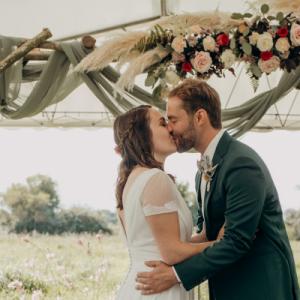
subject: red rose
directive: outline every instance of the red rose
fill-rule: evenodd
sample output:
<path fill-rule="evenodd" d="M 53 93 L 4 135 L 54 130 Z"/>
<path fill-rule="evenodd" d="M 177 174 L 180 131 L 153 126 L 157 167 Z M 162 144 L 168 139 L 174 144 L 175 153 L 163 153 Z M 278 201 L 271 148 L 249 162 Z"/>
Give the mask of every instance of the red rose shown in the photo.
<path fill-rule="evenodd" d="M 229 37 L 228 35 L 223 33 L 223 34 L 218 35 L 216 41 L 217 39 L 217 44 L 220 46 L 227 46 L 229 43 Z"/>
<path fill-rule="evenodd" d="M 260 58 L 264 61 L 266 61 L 270 59 L 273 55 L 274 54 L 270 51 L 264 51 L 266 52 L 261 52 L 260 54 Z"/>
<path fill-rule="evenodd" d="M 185 72 L 190 72 L 192 70 L 192 66 L 191 63 L 187 62 L 184 62 L 182 65 L 182 70 Z"/>
<path fill-rule="evenodd" d="M 288 34 L 289 33 L 287 28 L 285 27 L 281 27 L 277 29 L 277 32 L 276 32 L 278 36 L 282 37 L 286 37 Z"/>

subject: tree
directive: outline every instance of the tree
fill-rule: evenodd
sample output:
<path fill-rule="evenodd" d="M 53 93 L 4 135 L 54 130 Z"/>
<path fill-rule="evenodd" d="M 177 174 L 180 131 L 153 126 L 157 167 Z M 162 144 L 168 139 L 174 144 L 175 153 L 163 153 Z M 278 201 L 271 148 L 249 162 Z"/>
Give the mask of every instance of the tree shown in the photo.
<path fill-rule="evenodd" d="M 59 198 L 55 188 L 57 186 L 50 177 L 43 175 L 35 175 L 37 176 L 32 176 L 27 179 L 27 185 L 19 184 L 13 184 L 3 196 L 3 204 L 7 207 L 11 214 L 12 219 L 14 220 L 14 229 L 18 232 L 36 230 L 40 232 L 53 232 L 53 221 L 55 217 L 55 210 L 59 204 Z"/>

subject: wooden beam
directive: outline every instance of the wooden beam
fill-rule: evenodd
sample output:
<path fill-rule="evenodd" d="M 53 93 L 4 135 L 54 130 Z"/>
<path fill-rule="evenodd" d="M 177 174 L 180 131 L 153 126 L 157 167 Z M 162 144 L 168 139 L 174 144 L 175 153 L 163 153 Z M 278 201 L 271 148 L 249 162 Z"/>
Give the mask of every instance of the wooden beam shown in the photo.
<path fill-rule="evenodd" d="M 4 71 L 13 64 L 21 58 L 23 57 L 33 49 L 39 46 L 49 38 L 53 35 L 52 34 L 47 28 L 42 30 L 43 31 L 33 38 L 28 40 L 25 42 L 18 48 L 1 61 L 0 62 L 0 73 Z"/>

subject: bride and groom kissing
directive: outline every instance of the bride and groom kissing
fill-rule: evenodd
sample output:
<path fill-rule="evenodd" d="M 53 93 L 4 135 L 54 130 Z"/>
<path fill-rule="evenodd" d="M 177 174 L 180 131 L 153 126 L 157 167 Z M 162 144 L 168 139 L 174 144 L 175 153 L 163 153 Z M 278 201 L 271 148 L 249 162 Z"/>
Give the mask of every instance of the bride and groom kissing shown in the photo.
<path fill-rule="evenodd" d="M 169 92 L 167 106 L 167 122 L 163 115 L 153 107 L 145 105 L 137 107 L 117 117 L 114 123 L 114 136 L 118 151 L 122 159 L 120 164 L 116 188 L 117 210 L 126 239 L 130 258 L 130 268 L 118 292 L 116 299 L 121 300 L 155 299 L 159 300 L 182 300 L 193 299 L 192 288 L 208 279 L 210 300 L 299 300 L 300 296 L 294 260 L 285 227 L 278 195 L 270 174 L 265 164 L 254 150 L 232 137 L 222 128 L 220 98 L 215 89 L 202 80 L 188 79 Z M 201 154 L 195 181 L 199 208 L 198 212 L 197 233 L 193 234 L 193 224 L 191 214 L 175 185 L 175 178 L 164 171 L 164 163 L 167 157 L 175 152 L 185 152 L 192 148 Z"/>

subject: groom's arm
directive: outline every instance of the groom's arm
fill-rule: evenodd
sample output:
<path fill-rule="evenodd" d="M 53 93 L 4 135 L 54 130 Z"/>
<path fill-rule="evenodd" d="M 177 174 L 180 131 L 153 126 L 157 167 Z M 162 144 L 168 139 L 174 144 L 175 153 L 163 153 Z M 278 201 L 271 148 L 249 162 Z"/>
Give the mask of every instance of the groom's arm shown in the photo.
<path fill-rule="evenodd" d="M 241 157 L 234 161 L 233 166 L 227 173 L 224 182 L 226 195 L 225 228 L 225 233 L 222 239 L 200 253 L 174 266 L 179 277 L 185 288 L 188 290 L 199 284 L 242 257 L 250 250 L 260 219 L 265 199 L 265 181 L 263 173 L 255 161 L 246 157 Z"/>

